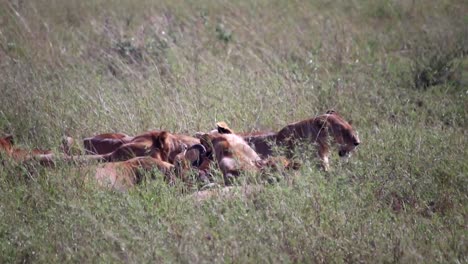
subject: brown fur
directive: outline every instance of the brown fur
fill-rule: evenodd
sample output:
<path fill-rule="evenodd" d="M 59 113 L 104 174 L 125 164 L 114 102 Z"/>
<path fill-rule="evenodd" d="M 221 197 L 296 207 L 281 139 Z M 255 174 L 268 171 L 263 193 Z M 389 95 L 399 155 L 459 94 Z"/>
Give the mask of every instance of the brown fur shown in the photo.
<path fill-rule="evenodd" d="M 88 153 L 94 154 L 98 154 L 102 155 L 117 151 L 120 148 L 125 145 L 129 145 L 131 143 L 141 143 L 145 144 L 151 141 L 154 136 L 162 132 L 158 130 L 152 130 L 144 133 L 133 137 L 120 133 L 112 133 L 102 134 L 88 138 L 83 141 L 85 149 Z M 180 134 L 170 134 L 174 137 L 181 142 L 189 147 L 195 144 L 199 144 L 200 143 L 199 139 L 193 137 Z"/>
<path fill-rule="evenodd" d="M 133 138 L 130 142 L 122 145 L 112 152 L 110 153 L 99 155 L 89 155 L 74 157 L 72 159 L 79 162 L 86 162 L 92 160 L 112 162 L 123 161 L 131 159 L 135 157 L 149 156 L 166 162 L 173 163 L 176 155 L 186 150 L 186 146 L 179 137 L 164 131 L 151 131 Z"/>
<path fill-rule="evenodd" d="M 309 119 L 290 124 L 285 127 L 276 133 L 271 132 L 261 133 L 263 132 L 246 133 L 240 134 L 255 150 L 263 159 L 273 155 L 273 145 L 286 147 L 286 155 L 291 158 L 298 143 L 306 141 L 316 145 L 318 157 L 321 161 L 322 167 L 326 172 L 329 168 L 330 142 L 339 145 L 339 156 L 343 157 L 348 155 L 360 144 L 360 140 L 350 123 L 343 119 L 337 112 L 330 110 L 325 114 Z M 232 129 L 228 128 L 224 121 L 222 129 L 218 125 L 218 131 L 226 133 L 231 133 Z"/>
<path fill-rule="evenodd" d="M 95 177 L 99 185 L 112 188 L 117 190 L 124 191 L 142 182 L 145 174 L 150 172 L 155 169 L 163 172 L 167 181 L 171 181 L 174 174 L 174 165 L 151 157 L 137 157 L 129 160 L 118 162 L 112 162 L 100 165 L 96 170 Z"/>
<path fill-rule="evenodd" d="M 262 158 L 266 158 L 271 155 L 272 155 L 272 151 L 271 149 L 272 145 L 276 142 L 277 133 L 273 132 L 256 132 L 252 133 L 242 133 L 240 134 L 244 139 Z"/>
<path fill-rule="evenodd" d="M 183 162 L 182 158 L 185 153 L 185 145 L 170 133 L 164 131 L 160 132 L 151 132 L 144 141 L 142 136 L 137 142 L 131 144 L 147 144 L 150 139 L 152 143 L 151 149 L 155 149 L 154 154 L 150 156 L 133 158 L 128 160 L 103 164 L 98 167 L 95 174 L 95 178 L 100 185 L 111 187 L 118 190 L 126 190 L 141 182 L 145 173 L 149 172 L 154 169 L 157 169 L 165 174 L 166 182 L 173 183 L 177 167 L 167 161 Z M 178 149 L 182 147 L 182 152 Z"/>
<path fill-rule="evenodd" d="M 329 168 L 330 142 L 338 145 L 339 153 L 340 157 L 348 156 L 360 143 L 359 138 L 351 125 L 346 121 L 337 113 L 334 111 L 329 111 L 325 114 L 309 119 L 287 125 L 277 133 L 276 144 L 287 147 L 287 155 L 291 156 L 297 144 L 301 141 L 311 142 L 317 146 L 317 154 L 321 161 L 323 168 L 326 172 Z"/>
<path fill-rule="evenodd" d="M 254 131 L 256 132 L 242 133 L 235 133 L 241 137 L 259 154 L 262 158 L 266 158 L 273 153 L 271 153 L 271 143 L 276 141 L 277 133 L 272 132 Z M 217 128 L 216 131 L 221 134 L 234 134 L 235 132 L 224 122 L 219 122 L 216 124 Z M 268 155 L 263 155 L 263 153 L 268 153 Z"/>
<path fill-rule="evenodd" d="M 203 135 L 200 143 L 204 145 L 208 152 L 214 153 L 215 159 L 224 177 L 226 183 L 230 184 L 233 178 L 237 177 L 241 171 L 259 172 L 261 167 L 261 159 L 257 154 L 241 137 L 234 134 L 221 134 L 217 132 Z M 209 165 L 208 159 L 206 159 L 200 167 L 204 170 L 208 169 Z"/>
<path fill-rule="evenodd" d="M 18 163 L 20 163 L 31 160 L 35 160 L 39 161 L 42 165 L 48 165 L 52 166 L 53 162 L 51 158 L 52 154 L 52 151 L 48 150 L 35 149 L 29 150 L 18 148 L 14 146 L 14 139 L 12 135 L 8 135 L 0 139 L 0 153 L 3 153 L 7 157 Z"/>
<path fill-rule="evenodd" d="M 106 154 L 112 152 L 116 150 L 124 144 L 131 142 L 133 138 L 125 134 L 119 133 L 108 133 L 104 134 L 100 134 L 92 137 L 86 138 L 83 141 L 84 148 L 87 153 L 92 154 Z"/>
<path fill-rule="evenodd" d="M 195 144 L 184 152 L 177 155 L 175 159 L 174 164 L 176 168 L 176 174 L 179 179 L 186 183 L 192 184 L 193 182 L 191 178 L 188 178 L 190 172 L 197 171 L 198 169 L 199 175 L 198 179 L 200 182 L 209 183 L 209 179 L 207 177 L 203 177 L 206 175 L 200 168 L 204 160 L 206 152 L 206 148 L 199 144 Z"/>
<path fill-rule="evenodd" d="M 207 151 L 214 153 L 214 158 L 223 174 L 226 184 L 230 184 L 234 178 L 238 176 L 242 172 L 262 173 L 268 171 L 282 171 L 292 169 L 298 169 L 300 164 L 292 162 L 288 159 L 284 157 L 269 157 L 268 159 L 262 160 L 259 156 L 240 136 L 233 134 L 221 134 L 217 132 L 203 135 L 201 140 L 202 144 L 206 147 Z M 210 158 L 205 158 L 199 167 L 200 171 L 200 174 L 207 174 L 210 167 Z"/>

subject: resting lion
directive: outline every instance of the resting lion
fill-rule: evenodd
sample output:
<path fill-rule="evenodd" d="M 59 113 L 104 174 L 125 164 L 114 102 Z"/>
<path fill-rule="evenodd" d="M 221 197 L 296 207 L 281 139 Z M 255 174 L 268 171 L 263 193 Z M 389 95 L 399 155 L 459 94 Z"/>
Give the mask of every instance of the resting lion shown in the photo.
<path fill-rule="evenodd" d="M 154 176 L 154 171 L 159 171 L 164 174 L 167 182 L 173 184 L 177 175 L 179 164 L 174 165 L 170 163 L 176 160 L 183 162 L 185 151 L 185 147 L 181 152 L 180 147 L 185 145 L 171 134 L 165 131 L 157 133 L 152 133 L 152 146 L 148 147 L 152 154 L 139 156 L 129 159 L 99 164 L 95 173 L 95 178 L 99 185 L 115 189 L 124 191 L 143 181 L 145 175 Z"/>
<path fill-rule="evenodd" d="M 113 152 L 125 145 L 128 145 L 132 143 L 139 143 L 146 142 L 154 136 L 162 132 L 163 131 L 157 130 L 152 130 L 154 131 L 149 131 L 136 136 L 129 136 L 125 134 L 121 133 L 108 133 L 96 135 L 92 137 L 85 138 L 83 141 L 84 148 L 87 154 L 92 154 L 100 154 L 98 155 L 107 154 Z M 180 141 L 188 147 L 190 147 L 195 144 L 199 144 L 200 143 L 199 139 L 192 137 L 180 134 L 172 134 L 171 132 L 171 137 L 173 137 Z"/>
<path fill-rule="evenodd" d="M 10 159 L 18 163 L 22 163 L 26 161 L 33 160 L 39 161 L 40 164 L 50 166 L 55 165 L 51 159 L 52 154 L 53 155 L 51 150 L 31 149 L 32 150 L 23 149 L 16 147 L 15 148 L 14 139 L 12 135 L 8 135 L 0 138 L 0 161 L 4 159 Z"/>
<path fill-rule="evenodd" d="M 262 174 L 274 171 L 297 170 L 301 164 L 292 162 L 284 157 L 269 157 L 263 160 L 241 136 L 234 134 L 221 133 L 214 131 L 200 136 L 201 144 L 195 145 L 188 149 L 185 156 L 186 159 L 192 161 L 193 166 L 198 168 L 200 180 L 204 181 L 203 178 L 210 174 L 210 163 L 215 162 L 223 174 L 224 180 L 226 185 L 230 185 L 242 172 L 249 172 L 255 174 Z M 197 155 L 188 155 L 197 148 Z"/>
<path fill-rule="evenodd" d="M 139 157 L 148 156 L 159 159 L 166 162 L 173 163 L 177 155 L 183 152 L 187 149 L 187 145 L 182 141 L 180 136 L 172 134 L 166 131 L 151 131 L 133 138 L 130 142 L 117 145 L 117 147 L 110 152 L 105 154 L 94 154 L 78 156 L 70 156 L 69 159 L 79 162 L 98 161 L 107 162 L 115 162 L 128 160 L 135 157 Z M 110 137 L 105 139 L 113 140 Z M 195 142 L 200 142 L 197 138 Z M 100 145 L 101 150 L 103 145 Z M 111 145 L 106 145 L 107 147 Z"/>

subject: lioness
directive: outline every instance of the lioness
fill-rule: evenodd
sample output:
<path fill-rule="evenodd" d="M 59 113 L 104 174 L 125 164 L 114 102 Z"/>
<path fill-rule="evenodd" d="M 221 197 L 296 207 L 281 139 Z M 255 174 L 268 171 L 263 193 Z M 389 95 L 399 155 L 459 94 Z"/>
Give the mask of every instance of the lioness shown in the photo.
<path fill-rule="evenodd" d="M 53 155 L 51 150 L 47 150 L 35 149 L 29 150 L 18 148 L 14 146 L 14 139 L 12 135 L 7 135 L 7 136 L 0 138 L 0 156 L 5 155 L 4 157 L 12 159 L 14 161 L 19 163 L 31 160 L 35 160 L 40 162 L 41 164 L 50 166 L 54 165 L 51 159 L 52 155 Z"/>
<path fill-rule="evenodd" d="M 240 136 L 233 134 L 210 133 L 211 134 L 206 134 L 201 137 L 201 144 L 206 148 L 208 152 L 214 153 L 214 158 L 216 159 L 218 166 L 223 174 L 224 178 L 226 184 L 231 184 L 233 179 L 240 175 L 241 171 L 259 172 L 261 167 L 261 159 L 258 155 Z"/>
<path fill-rule="evenodd" d="M 128 143 L 123 144 L 113 151 L 109 153 L 105 154 L 87 155 L 70 157 L 70 159 L 79 162 L 85 162 L 94 160 L 108 162 L 115 162 L 128 160 L 135 157 L 149 156 L 165 162 L 173 163 L 177 155 L 183 152 L 187 149 L 187 145 L 182 142 L 178 137 L 166 131 L 151 131 L 137 137 L 135 137 Z"/>
<path fill-rule="evenodd" d="M 149 175 L 153 177 L 153 170 L 161 171 L 165 175 L 166 181 L 170 182 L 174 176 L 175 169 L 174 165 L 171 164 L 152 157 L 137 157 L 129 160 L 118 162 L 112 162 L 99 165 L 95 173 L 95 178 L 98 184 L 104 187 L 109 187 L 120 191 L 124 191 L 142 182 L 145 175 Z"/>
<path fill-rule="evenodd" d="M 290 124 L 283 128 L 278 133 L 270 132 L 262 133 L 258 132 L 252 133 L 239 133 L 255 150 L 258 154 L 264 158 L 273 155 L 273 145 L 286 147 L 286 153 L 287 157 L 291 158 L 298 143 L 303 142 L 311 142 L 317 146 L 317 154 L 320 159 L 322 167 L 325 171 L 329 171 L 329 166 L 330 142 L 338 145 L 338 153 L 340 157 L 347 157 L 360 144 L 360 140 L 350 123 L 345 120 L 335 111 L 329 110 L 323 115 Z M 228 128 L 224 122 L 217 123 L 218 133 L 233 133 L 232 129 Z"/>
<path fill-rule="evenodd" d="M 183 157 L 185 154 L 185 147 L 181 152 L 179 148 L 181 143 L 170 133 L 163 131 L 159 133 L 152 133 L 151 141 L 153 142 L 151 147 L 153 154 L 146 156 L 137 157 L 123 161 L 100 164 L 96 170 L 95 178 L 99 184 L 107 187 L 111 187 L 118 190 L 126 190 L 142 181 L 144 175 L 149 173 L 156 169 L 164 173 L 166 181 L 169 183 L 173 183 L 177 174 L 176 166 L 168 162 L 174 162 L 175 160 L 182 161 Z"/>
<path fill-rule="evenodd" d="M 209 174 L 210 165 L 211 161 L 216 161 L 218 166 L 223 174 L 225 182 L 228 186 L 241 172 L 261 173 L 262 174 L 269 171 L 282 171 L 292 169 L 297 170 L 300 165 L 289 160 L 283 157 L 269 157 L 265 159 L 261 159 L 259 155 L 253 150 L 241 136 L 234 134 L 223 134 L 216 132 L 212 132 L 201 136 L 201 142 L 203 150 L 199 151 L 201 158 L 197 163 L 198 165 L 200 178 Z M 191 157 L 186 159 L 193 160 Z"/>
<path fill-rule="evenodd" d="M 329 171 L 330 142 L 334 143 L 338 145 L 338 153 L 340 157 L 347 157 L 360 144 L 360 140 L 350 123 L 345 120 L 336 112 L 332 110 L 328 110 L 324 115 L 290 124 L 285 127 L 278 132 L 276 138 L 276 144 L 278 145 L 287 147 L 287 155 L 292 156 L 296 145 L 301 141 L 308 141 L 316 144 L 318 157 L 320 158 L 322 166 L 325 171 Z"/>
<path fill-rule="evenodd" d="M 130 142 L 134 138 L 122 133 L 104 133 L 106 134 L 101 134 L 91 137 L 83 139 L 83 143 L 85 151 L 90 154 L 104 154 L 109 153 L 114 151 L 124 144 Z"/>
<path fill-rule="evenodd" d="M 108 154 L 117 150 L 123 146 L 132 143 L 142 143 L 149 142 L 154 135 L 157 135 L 163 131 L 159 130 L 152 130 L 133 137 L 122 133 L 110 133 L 100 134 L 92 137 L 86 138 L 83 141 L 84 147 L 86 152 L 92 154 Z M 171 134 L 171 138 L 172 137 L 178 140 L 184 144 L 188 147 L 200 143 L 199 139 L 190 136 L 179 134 Z"/>

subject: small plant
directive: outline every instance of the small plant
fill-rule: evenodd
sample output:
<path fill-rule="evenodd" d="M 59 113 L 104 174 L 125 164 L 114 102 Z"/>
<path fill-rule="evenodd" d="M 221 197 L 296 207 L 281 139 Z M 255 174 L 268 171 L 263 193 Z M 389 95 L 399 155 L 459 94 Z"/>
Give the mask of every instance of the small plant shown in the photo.
<path fill-rule="evenodd" d="M 227 43 L 231 42 L 233 38 L 232 31 L 228 30 L 223 23 L 218 23 L 215 30 L 217 34 L 217 38 L 227 44 Z"/>

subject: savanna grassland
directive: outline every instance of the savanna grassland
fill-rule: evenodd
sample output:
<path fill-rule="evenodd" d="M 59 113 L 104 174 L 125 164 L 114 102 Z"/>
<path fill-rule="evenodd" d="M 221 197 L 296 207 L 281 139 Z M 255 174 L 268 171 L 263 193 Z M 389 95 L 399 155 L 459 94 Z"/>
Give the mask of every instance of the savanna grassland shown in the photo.
<path fill-rule="evenodd" d="M 78 139 L 103 132 L 124 132 L 132 135 L 153 129 L 189 134 L 211 130 L 217 121 L 226 121 L 235 131 L 278 130 L 287 124 L 335 109 L 354 124 L 363 143 L 348 163 L 340 162 L 335 151 L 331 158 L 331 172 L 318 170 L 313 150 L 299 154 L 303 165 L 299 171 L 248 196 L 240 192 L 229 199 L 218 197 L 199 203 L 190 196 L 195 187 L 167 186 L 161 177 L 123 193 L 102 189 L 83 179 L 93 177 L 75 165 L 61 164 L 54 168 L 4 162 L 0 167 L 0 263 L 103 262 L 177 262 L 190 263 L 217 262 L 254 263 L 258 262 L 367 263 L 468 263 L 468 156 L 467 152 L 468 70 L 468 3 L 463 0 L 410 0 L 210 1 L 95 0 L 88 1 L 36 0 L 0 0 L 0 134 L 14 134 L 18 146 L 58 149 L 62 135 L 68 135 Z"/>

